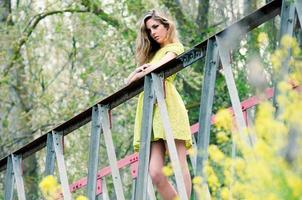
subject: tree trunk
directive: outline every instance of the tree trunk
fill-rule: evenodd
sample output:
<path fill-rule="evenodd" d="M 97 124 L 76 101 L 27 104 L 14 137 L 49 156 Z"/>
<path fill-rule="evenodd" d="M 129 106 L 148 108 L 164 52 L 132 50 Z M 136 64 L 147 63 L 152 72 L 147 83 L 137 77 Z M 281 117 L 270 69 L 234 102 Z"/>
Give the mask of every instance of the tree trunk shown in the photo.
<path fill-rule="evenodd" d="M 247 59 L 251 59 L 251 58 L 259 55 L 259 49 L 257 41 L 258 32 L 257 31 L 253 31 L 247 34 L 247 38 L 248 48 Z M 250 14 L 253 11 L 257 9 L 257 4 L 256 0 L 244 0 L 244 16 L 246 16 Z"/>
<path fill-rule="evenodd" d="M 9 115 L 10 126 L 9 127 L 9 135 L 10 133 L 13 140 L 13 149 L 9 149 L 9 151 L 15 150 L 26 144 L 34 139 L 31 129 L 31 120 L 32 116 L 31 111 L 32 106 L 31 99 L 31 95 L 26 83 L 28 82 L 29 77 L 27 77 L 25 71 L 25 67 L 23 64 L 23 58 L 21 56 L 15 64 L 13 72 L 9 74 L 10 78 L 10 88 L 9 92 L 10 96 L 10 100 L 12 103 L 12 109 Z M 27 196 L 28 199 L 38 199 L 38 183 L 37 176 L 38 178 L 37 169 L 37 162 L 36 155 L 31 155 L 23 161 L 24 177 L 24 183 Z"/>
<path fill-rule="evenodd" d="M 7 120 L 4 114 L 5 107 L 3 102 L 1 102 L 0 105 L 0 114 L 1 112 L 0 119 L 0 136 L 1 140 L 0 151 L 0 157 L 2 157 L 6 155 L 5 150 L 4 143 L 5 145 L 4 139 L 5 141 L 4 128 L 7 124 Z M 9 17 L 9 15 L 11 11 L 10 0 L 1 0 L 0 3 L 0 22 L 1 24 L 6 23 Z"/>
<path fill-rule="evenodd" d="M 183 11 L 182 8 L 181 4 L 179 0 L 161 0 L 160 2 L 164 4 L 175 18 L 177 22 L 178 27 L 176 28 L 179 30 L 181 38 L 181 41 L 186 45 L 191 45 L 196 42 L 194 42 L 196 38 L 197 35 L 196 28 L 197 30 L 195 22 L 189 19 Z"/>
<path fill-rule="evenodd" d="M 209 31 L 208 30 L 208 22 L 209 4 L 209 0 L 199 0 L 198 10 L 198 14 L 196 19 L 196 23 L 198 26 L 198 30 L 199 36 L 202 40 L 206 36 Z"/>
<path fill-rule="evenodd" d="M 25 68 L 23 62 L 22 56 L 20 53 L 19 56 L 14 62 L 13 70 L 8 76 L 9 81 L 7 86 L 10 105 L 1 103 L 0 106 L 1 115 L 0 120 L 0 125 L 1 143 L 5 144 L 7 145 L 1 145 L 1 154 L 6 155 L 26 144 L 33 139 L 33 135 L 31 133 L 31 116 L 30 112 L 31 108 L 31 96 L 26 84 L 28 81 L 29 77 L 26 77 Z M 32 155 L 24 161 L 24 183 L 27 196 L 28 199 L 37 199 L 38 190 L 37 185 L 38 185 L 37 174 L 37 163 L 36 156 Z M 11 16 L 11 0 L 0 0 L 0 23 L 6 24 L 8 32 L 10 27 L 14 26 Z M 11 55 L 13 51 L 13 46 L 7 48 L 6 54 L 12 59 Z M 8 114 L 3 115 L 3 111 Z M 9 123 L 4 123 L 5 120 Z"/>
<path fill-rule="evenodd" d="M 7 20 L 11 10 L 10 1 L 11 0 L 1 0 L 0 3 L 0 11 L 1 9 L 0 16 L 0 23 L 6 22 L 6 20 Z"/>

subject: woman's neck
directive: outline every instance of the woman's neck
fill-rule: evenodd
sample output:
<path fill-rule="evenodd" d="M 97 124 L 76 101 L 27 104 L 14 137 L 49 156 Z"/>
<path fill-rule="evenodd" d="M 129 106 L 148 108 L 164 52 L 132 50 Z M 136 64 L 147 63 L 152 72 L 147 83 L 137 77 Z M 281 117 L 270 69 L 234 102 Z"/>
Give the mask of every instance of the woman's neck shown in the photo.
<path fill-rule="evenodd" d="M 162 48 L 169 44 L 173 43 L 171 42 L 165 42 L 161 44 L 160 45 L 161 49 Z"/>

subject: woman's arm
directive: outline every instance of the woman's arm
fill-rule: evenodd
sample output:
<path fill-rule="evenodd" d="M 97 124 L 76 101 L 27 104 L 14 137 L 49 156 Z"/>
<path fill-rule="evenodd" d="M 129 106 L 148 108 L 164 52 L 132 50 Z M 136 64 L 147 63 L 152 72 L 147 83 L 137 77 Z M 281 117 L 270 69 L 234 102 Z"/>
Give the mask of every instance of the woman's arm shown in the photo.
<path fill-rule="evenodd" d="M 156 69 L 164 64 L 168 62 L 178 56 L 173 52 L 167 52 L 163 58 L 156 63 L 151 65 L 143 71 L 146 75 L 147 74 Z"/>
<path fill-rule="evenodd" d="M 131 83 L 132 81 L 131 82 L 132 78 L 136 75 L 134 74 L 138 74 L 137 73 L 136 69 L 132 72 L 131 73 L 125 80 L 126 81 L 124 81 L 126 85 Z"/>
<path fill-rule="evenodd" d="M 125 84 L 129 84 L 134 81 L 138 79 L 137 77 L 138 75 L 139 74 L 151 65 L 149 64 L 145 64 L 141 66 L 136 68 L 126 79 L 125 82 Z"/>
<path fill-rule="evenodd" d="M 134 73 L 134 75 L 125 81 L 127 85 L 128 85 L 137 80 L 141 78 L 145 75 L 143 71 L 139 71 L 141 72 Z"/>
<path fill-rule="evenodd" d="M 141 70 L 137 72 L 132 72 L 127 79 L 127 84 L 129 84 L 141 78 L 152 71 L 159 67 L 168 62 L 177 56 L 176 54 L 172 52 L 168 52 L 162 59 L 155 64 L 148 64 L 148 67 L 144 68 Z"/>

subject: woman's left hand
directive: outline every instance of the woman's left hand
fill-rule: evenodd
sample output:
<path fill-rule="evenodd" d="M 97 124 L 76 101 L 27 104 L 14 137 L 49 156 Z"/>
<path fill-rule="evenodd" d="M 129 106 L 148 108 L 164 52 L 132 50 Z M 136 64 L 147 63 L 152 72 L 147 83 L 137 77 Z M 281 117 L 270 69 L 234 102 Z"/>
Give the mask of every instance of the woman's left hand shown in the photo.
<path fill-rule="evenodd" d="M 135 74 L 129 79 L 125 80 L 125 84 L 128 85 L 137 80 L 143 77 L 144 75 L 145 77 L 146 71 L 142 71 L 136 72 L 135 70 Z"/>
<path fill-rule="evenodd" d="M 135 72 L 138 73 L 143 72 L 141 71 L 146 71 L 144 70 L 151 66 L 151 65 L 147 63 L 140 66 L 141 67 L 136 68 Z"/>
<path fill-rule="evenodd" d="M 125 80 L 125 84 L 128 85 L 137 80 L 143 77 L 149 72 L 151 71 L 149 70 L 150 68 L 151 70 L 152 65 L 148 63 L 142 65 L 141 66 L 136 68 L 132 73 L 132 75 L 131 75 Z M 147 71 L 147 68 L 149 68 L 149 69 Z"/>
<path fill-rule="evenodd" d="M 146 75 L 146 71 L 144 69 L 143 71 L 137 72 L 133 78 L 133 81 L 137 80 L 145 76 Z"/>

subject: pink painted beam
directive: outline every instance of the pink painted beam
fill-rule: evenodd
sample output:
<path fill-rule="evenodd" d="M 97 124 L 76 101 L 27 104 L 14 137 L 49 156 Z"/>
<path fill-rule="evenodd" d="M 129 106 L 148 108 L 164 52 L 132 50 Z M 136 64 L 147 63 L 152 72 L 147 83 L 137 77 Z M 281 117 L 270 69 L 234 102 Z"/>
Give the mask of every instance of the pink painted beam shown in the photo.
<path fill-rule="evenodd" d="M 129 165 L 138 161 L 138 153 L 136 153 L 129 155 L 122 159 L 117 162 L 118 168 L 119 169 L 123 168 L 128 165 Z M 85 177 L 73 183 L 69 186 L 71 192 L 74 192 L 79 189 L 87 185 L 87 177 Z M 101 178 L 110 174 L 111 174 L 111 170 L 109 166 L 105 167 L 98 171 L 97 176 L 97 180 L 101 179 Z M 101 189 L 100 187 L 100 191 L 101 193 Z"/>

